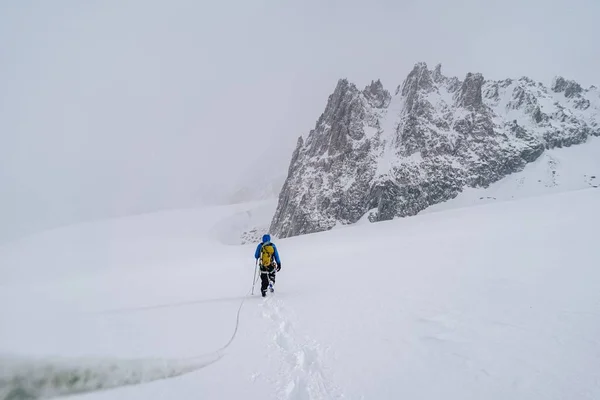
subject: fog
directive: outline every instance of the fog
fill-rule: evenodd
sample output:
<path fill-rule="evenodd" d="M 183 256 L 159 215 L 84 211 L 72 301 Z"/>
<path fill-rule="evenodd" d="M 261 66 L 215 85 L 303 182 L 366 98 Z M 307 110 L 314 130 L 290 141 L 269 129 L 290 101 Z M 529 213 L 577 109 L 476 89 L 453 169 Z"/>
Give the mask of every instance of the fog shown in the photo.
<path fill-rule="evenodd" d="M 548 83 L 556 74 L 577 80 L 585 86 L 600 84 L 600 46 L 596 43 L 600 35 L 600 3 L 594 0 L 418 1 L 233 1 L 209 2 L 185 0 L 41 1 L 1 2 L 0 7 L 0 242 L 74 222 L 225 201 L 231 192 L 258 179 L 284 175 L 297 137 L 308 132 L 314 125 L 338 79 L 344 77 L 361 86 L 379 77 L 389 90 L 400 84 L 415 62 L 442 63 L 446 74 L 462 77 L 469 71 L 482 72 L 486 78 L 529 77 Z"/>

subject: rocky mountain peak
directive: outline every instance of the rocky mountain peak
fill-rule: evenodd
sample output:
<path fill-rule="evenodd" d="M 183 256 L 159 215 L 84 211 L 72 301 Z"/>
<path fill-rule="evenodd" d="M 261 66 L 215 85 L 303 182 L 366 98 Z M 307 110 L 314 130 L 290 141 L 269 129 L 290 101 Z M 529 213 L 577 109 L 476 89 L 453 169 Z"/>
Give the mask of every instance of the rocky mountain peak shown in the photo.
<path fill-rule="evenodd" d="M 442 73 L 442 66 L 441 64 L 437 64 L 432 73 L 432 78 L 435 83 L 440 83 L 444 81 L 446 79 Z"/>
<path fill-rule="evenodd" d="M 428 113 L 429 105 L 423 98 L 423 96 L 434 90 L 435 85 L 433 80 L 431 71 L 427 67 L 426 63 L 417 63 L 409 74 L 404 82 L 400 93 L 405 99 L 405 114 L 423 115 Z"/>
<path fill-rule="evenodd" d="M 479 109 L 483 104 L 482 97 L 482 89 L 484 81 L 483 75 L 479 73 L 468 73 L 462 84 L 460 91 L 457 98 L 457 105 L 470 109 Z"/>
<path fill-rule="evenodd" d="M 559 76 L 554 79 L 552 86 L 552 90 L 557 93 L 564 93 L 565 97 L 570 98 L 578 95 L 582 93 L 583 91 L 582 87 L 576 82 L 571 80 L 567 80 Z"/>
<path fill-rule="evenodd" d="M 364 133 L 360 124 L 355 125 L 354 122 L 361 119 L 362 105 L 359 91 L 354 84 L 349 83 L 346 79 L 340 79 L 332 95 L 330 95 L 324 112 L 318 120 L 314 130 L 310 132 L 306 143 L 309 154 L 313 156 L 327 154 L 342 153 L 350 150 L 349 140 L 354 139 L 360 139 Z"/>
<path fill-rule="evenodd" d="M 372 81 L 370 85 L 366 86 L 363 92 L 365 97 L 373 107 L 380 108 L 387 107 L 391 98 L 390 93 L 384 89 L 383 85 L 379 79 L 376 81 Z"/>
<path fill-rule="evenodd" d="M 486 81 L 480 73 L 468 73 L 463 81 L 443 76 L 440 64 L 431 72 L 424 63 L 417 63 L 392 96 L 379 80 L 373 81 L 361 91 L 344 79 L 339 81 L 315 127 L 304 141 L 300 138 L 293 154 L 287 178 L 279 197 L 279 203 L 271 225 L 271 232 L 279 238 L 330 229 L 337 224 L 352 224 L 365 217 L 372 222 L 416 214 L 431 205 L 453 198 L 465 187 L 486 186 L 522 168 L 539 157 L 545 149 L 584 143 L 589 135 L 600 136 L 600 96 L 597 90 L 584 90 L 575 82 L 557 78 L 549 88 L 528 78 Z"/>
<path fill-rule="evenodd" d="M 426 62 L 416 63 L 413 69 L 409 74 L 403 84 L 401 90 L 402 96 L 409 97 L 413 96 L 417 91 L 421 90 L 428 91 L 432 89 L 433 85 L 433 80 L 431 75 L 431 71 L 427 68 Z"/>

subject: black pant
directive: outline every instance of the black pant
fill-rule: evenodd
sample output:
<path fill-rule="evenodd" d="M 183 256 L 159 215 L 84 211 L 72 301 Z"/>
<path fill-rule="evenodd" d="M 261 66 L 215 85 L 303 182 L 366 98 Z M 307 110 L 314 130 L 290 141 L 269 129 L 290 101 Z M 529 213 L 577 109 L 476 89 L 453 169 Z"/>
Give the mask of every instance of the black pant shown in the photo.
<path fill-rule="evenodd" d="M 261 287 L 261 292 L 265 292 L 267 289 L 269 285 L 269 281 L 275 283 L 276 272 L 275 268 L 276 267 L 272 265 L 266 267 L 262 266 L 260 267 Z"/>

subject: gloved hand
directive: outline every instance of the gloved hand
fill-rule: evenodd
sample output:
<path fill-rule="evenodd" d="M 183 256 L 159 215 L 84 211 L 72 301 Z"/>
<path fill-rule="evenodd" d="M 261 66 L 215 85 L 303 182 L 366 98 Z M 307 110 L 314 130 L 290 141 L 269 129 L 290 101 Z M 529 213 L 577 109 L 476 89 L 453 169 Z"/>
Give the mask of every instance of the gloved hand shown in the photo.
<path fill-rule="evenodd" d="M 281 261 L 277 266 L 276 270 L 277 270 L 278 273 L 281 269 Z"/>

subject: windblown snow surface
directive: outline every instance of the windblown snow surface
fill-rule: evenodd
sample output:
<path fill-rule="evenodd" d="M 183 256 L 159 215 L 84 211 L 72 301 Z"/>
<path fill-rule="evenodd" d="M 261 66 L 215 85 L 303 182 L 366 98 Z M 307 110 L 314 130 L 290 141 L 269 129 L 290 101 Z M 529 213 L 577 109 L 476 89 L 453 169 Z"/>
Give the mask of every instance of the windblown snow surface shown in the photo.
<path fill-rule="evenodd" d="M 265 202 L 195 210 L 181 210 L 60 228 L 0 247 L 0 399 L 42 398 L 77 393 L 73 398 L 90 400 L 139 399 L 487 399 L 600 399 L 600 248 L 597 237 L 600 224 L 600 189 L 590 186 L 565 192 L 434 212 L 393 221 L 358 225 L 277 241 L 283 264 L 273 297 L 250 296 L 254 267 L 254 245 L 235 245 L 237 238 L 275 202 Z M 536 165 L 522 172 L 522 177 L 531 177 Z"/>

